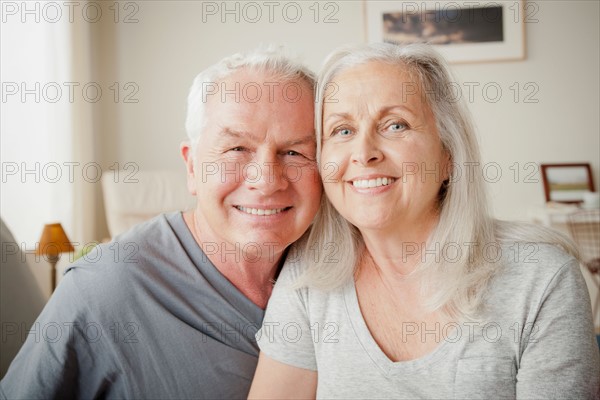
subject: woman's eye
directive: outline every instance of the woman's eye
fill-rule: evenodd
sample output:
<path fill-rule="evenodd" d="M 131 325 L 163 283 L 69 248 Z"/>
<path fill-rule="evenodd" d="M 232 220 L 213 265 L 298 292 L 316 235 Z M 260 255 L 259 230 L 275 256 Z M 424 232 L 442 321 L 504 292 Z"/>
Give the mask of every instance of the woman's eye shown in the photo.
<path fill-rule="evenodd" d="M 401 131 L 407 129 L 408 126 L 405 124 L 400 122 L 396 122 L 389 125 L 389 129 L 393 131 Z"/>
<path fill-rule="evenodd" d="M 231 148 L 230 151 L 235 151 L 237 152 L 244 151 L 247 149 L 241 146 L 236 146 L 238 147 Z"/>
<path fill-rule="evenodd" d="M 352 134 L 352 132 L 350 129 L 346 128 L 338 128 L 333 131 L 332 136 L 335 135 L 344 136 L 348 136 Z"/>

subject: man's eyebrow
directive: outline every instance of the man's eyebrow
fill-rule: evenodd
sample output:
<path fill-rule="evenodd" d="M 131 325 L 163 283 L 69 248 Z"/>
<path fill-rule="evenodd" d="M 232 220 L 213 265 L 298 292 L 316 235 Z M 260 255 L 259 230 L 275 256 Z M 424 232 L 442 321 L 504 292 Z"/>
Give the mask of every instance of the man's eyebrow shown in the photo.
<path fill-rule="evenodd" d="M 305 136 L 298 139 L 292 140 L 284 143 L 287 145 L 290 146 L 307 144 L 308 143 L 316 143 L 316 139 L 315 135 L 312 133 L 310 134 Z"/>
<path fill-rule="evenodd" d="M 224 135 L 229 137 L 245 139 L 249 139 L 253 141 L 260 141 L 252 133 L 244 131 L 237 131 L 230 128 L 225 128 L 220 132 Z M 295 139 L 284 142 L 283 145 L 288 146 L 301 145 L 309 143 L 316 143 L 316 138 L 313 132 L 298 139 Z"/>
<path fill-rule="evenodd" d="M 246 139 L 250 138 L 248 139 L 256 140 L 256 138 L 249 132 L 241 131 L 237 131 L 227 127 L 225 127 L 221 132 L 222 135 L 231 137 L 235 138 Z"/>

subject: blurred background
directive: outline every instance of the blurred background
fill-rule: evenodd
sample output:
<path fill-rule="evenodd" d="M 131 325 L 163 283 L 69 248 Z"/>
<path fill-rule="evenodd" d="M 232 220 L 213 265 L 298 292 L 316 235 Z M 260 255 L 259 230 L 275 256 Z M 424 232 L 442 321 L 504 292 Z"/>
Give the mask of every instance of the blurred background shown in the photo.
<path fill-rule="evenodd" d="M 178 146 L 185 137 L 184 124 L 187 92 L 196 73 L 225 56 L 269 43 L 283 44 L 316 71 L 327 54 L 341 44 L 365 42 L 365 7 L 362 1 L 231 2 L 173 1 L 8 2 L 2 1 L 1 75 L 2 83 L 1 153 L 2 165 L 1 215 L 18 239 L 33 244 L 39 237 L 43 223 L 60 221 L 73 240 L 83 243 L 108 237 L 100 185 L 94 183 L 99 174 L 113 174 L 119 169 L 132 176 L 138 171 L 165 169 L 184 171 Z M 476 63 L 453 66 L 476 122 L 485 163 L 492 163 L 488 171 L 495 215 L 504 219 L 527 220 L 530 206 L 544 204 L 544 193 L 537 164 L 557 162 L 591 162 L 596 188 L 600 155 L 599 90 L 599 3 L 595 1 L 537 1 L 536 22 L 525 22 L 527 58 L 522 61 Z M 501 95 L 482 90 L 487 83 L 502 90 Z"/>
<path fill-rule="evenodd" d="M 169 191 L 169 177 L 185 175 L 178 146 L 185 137 L 184 125 L 187 93 L 195 75 L 224 56 L 272 43 L 284 45 L 316 71 L 327 54 L 339 45 L 366 42 L 366 3 L 362 1 L 276 1 L 268 2 L 144 1 L 2 1 L 1 74 L 2 85 L 0 154 L 2 167 L 1 216 L 22 252 L 32 253 L 46 223 L 60 222 L 77 250 L 87 243 L 115 236 L 109 229 L 104 179 L 120 184 L 137 183 L 146 173 L 165 172 L 158 184 L 149 178 L 147 185 Z M 525 60 L 459 64 L 452 66 L 476 122 L 492 198 L 494 215 L 502 219 L 532 221 L 536 215 L 548 216 L 539 168 L 540 163 L 590 163 L 596 189 L 600 159 L 600 3 L 596 1 L 565 1 L 532 1 L 535 17 L 524 21 L 526 54 Z M 125 199 L 111 201 L 140 208 L 134 197 L 145 189 L 130 184 Z M 46 269 L 36 278 L 46 298 L 50 293 Z M 483 90 L 491 86 L 501 92 Z M 60 264 L 69 263 L 65 255 Z"/>

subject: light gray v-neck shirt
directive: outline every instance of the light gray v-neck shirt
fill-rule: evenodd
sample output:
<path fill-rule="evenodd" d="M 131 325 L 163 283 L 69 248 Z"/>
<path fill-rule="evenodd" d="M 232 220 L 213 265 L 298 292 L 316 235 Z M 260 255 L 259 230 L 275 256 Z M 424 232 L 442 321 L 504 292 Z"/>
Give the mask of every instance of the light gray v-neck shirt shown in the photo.
<path fill-rule="evenodd" d="M 271 358 L 289 365 L 318 371 L 317 397 L 322 399 L 417 398 L 594 398 L 599 396 L 600 365 L 598 348 L 594 336 L 589 295 L 577 261 L 553 246 L 540 244 L 526 260 L 516 260 L 509 247 L 503 247 L 504 253 L 498 272 L 491 282 L 484 300 L 488 316 L 485 322 L 468 322 L 424 327 L 412 321 L 404 321 L 402 335 L 438 340 L 439 346 L 425 357 L 405 362 L 392 362 L 381 350 L 371 335 L 360 310 L 354 282 L 338 290 L 326 292 L 310 288 L 291 290 L 290 285 L 302 271 L 298 263 L 284 266 L 268 306 L 261 330 L 256 335 L 261 350 Z"/>
<path fill-rule="evenodd" d="M 93 251 L 70 266 L 60 284 L 27 336 L 26 341 L 0 384 L 0 398 L 17 399 L 71 399 L 76 398 L 153 399 L 241 399 L 247 396 L 258 358 L 258 349 L 254 336 L 260 325 L 264 312 L 247 298 L 218 271 L 198 245 L 185 223 L 180 212 L 159 216 L 132 229 L 110 243 L 98 245 Z"/>

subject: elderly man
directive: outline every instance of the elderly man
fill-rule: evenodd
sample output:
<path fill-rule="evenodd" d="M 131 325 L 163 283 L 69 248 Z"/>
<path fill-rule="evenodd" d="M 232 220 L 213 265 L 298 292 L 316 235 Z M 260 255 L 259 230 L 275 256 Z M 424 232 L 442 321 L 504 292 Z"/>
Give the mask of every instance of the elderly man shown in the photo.
<path fill-rule="evenodd" d="M 317 172 L 313 123 L 313 79 L 311 73 L 280 55 L 266 51 L 258 51 L 245 56 L 237 55 L 225 59 L 201 73 L 194 82 L 188 100 L 187 132 L 190 140 L 182 144 L 181 151 L 186 166 L 189 190 L 198 198 L 195 210 L 159 216 L 130 230 L 111 243 L 99 246 L 89 255 L 69 267 L 63 280 L 40 316 L 0 385 L 2 396 L 9 398 L 246 398 L 257 361 L 258 351 L 254 336 L 260 326 L 273 283 L 286 256 L 286 249 L 306 231 L 320 205 L 321 187 Z"/>

